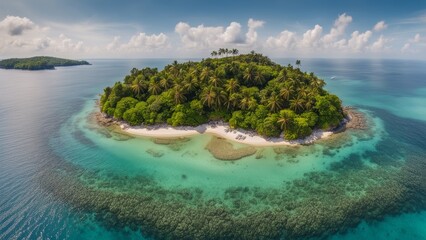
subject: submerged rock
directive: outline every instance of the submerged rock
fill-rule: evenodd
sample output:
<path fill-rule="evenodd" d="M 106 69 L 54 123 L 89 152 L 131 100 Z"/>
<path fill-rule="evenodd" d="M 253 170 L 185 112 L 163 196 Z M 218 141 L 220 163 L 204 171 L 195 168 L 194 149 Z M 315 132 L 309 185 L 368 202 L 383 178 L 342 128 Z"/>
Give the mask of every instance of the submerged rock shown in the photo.
<path fill-rule="evenodd" d="M 163 145 L 167 145 L 174 144 L 183 143 L 189 141 L 190 141 L 190 139 L 185 137 L 180 137 L 176 138 L 153 138 L 152 141 L 157 144 Z"/>
<path fill-rule="evenodd" d="M 100 112 L 95 112 L 93 115 L 93 117 L 100 126 L 108 127 L 113 125 L 117 123 L 116 122 L 112 117 L 108 117 L 107 115 Z"/>
<path fill-rule="evenodd" d="M 259 149 L 256 153 L 255 159 L 256 157 L 256 159 L 260 159 L 264 158 L 264 150 L 266 149 Z"/>
<path fill-rule="evenodd" d="M 366 118 L 363 113 L 360 112 L 355 109 L 356 108 L 350 107 L 345 107 L 344 110 L 345 115 L 346 115 L 349 120 L 346 124 L 345 128 L 346 127 L 348 129 L 353 129 L 364 130 L 368 129 L 367 119 Z"/>
<path fill-rule="evenodd" d="M 175 138 L 153 138 L 152 140 L 155 144 L 164 145 L 168 146 L 171 150 L 176 151 L 180 151 L 185 143 L 191 140 L 189 139 L 191 138 L 182 137 L 179 137 Z"/>
<path fill-rule="evenodd" d="M 238 148 L 236 149 L 231 143 L 227 141 L 223 138 L 217 137 L 214 136 L 206 146 L 205 148 L 217 159 L 222 160 L 237 160 L 242 158 L 248 156 L 252 155 L 256 153 L 256 148 L 250 146 Z"/>
<path fill-rule="evenodd" d="M 121 129 L 118 122 L 112 118 L 100 112 L 94 112 L 89 115 L 87 128 L 91 129 L 104 136 L 107 138 L 111 138 L 117 141 L 126 141 L 134 138 L 134 137 L 128 134 L 121 130 Z"/>
<path fill-rule="evenodd" d="M 163 156 L 165 154 L 161 151 L 157 150 L 151 148 L 145 151 L 147 152 L 147 153 L 154 157 L 158 158 Z"/>

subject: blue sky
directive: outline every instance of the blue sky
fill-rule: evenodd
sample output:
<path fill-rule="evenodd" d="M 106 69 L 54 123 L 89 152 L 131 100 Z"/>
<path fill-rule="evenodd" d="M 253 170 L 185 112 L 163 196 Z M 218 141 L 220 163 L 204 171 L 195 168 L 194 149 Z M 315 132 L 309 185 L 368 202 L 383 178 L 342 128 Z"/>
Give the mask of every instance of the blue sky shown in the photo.
<path fill-rule="evenodd" d="M 0 58 L 9 57 L 48 54 L 67 57 L 89 58 L 198 57 L 206 56 L 212 50 L 221 47 L 238 48 L 242 52 L 254 50 L 276 57 L 344 57 L 367 58 L 426 58 L 426 1 L 371 1 L 314 0 L 288 1 L 195 1 L 191 0 L 171 1 L 150 0 L 136 1 L 108 1 L 94 0 L 90 1 L 76 0 L 71 1 L 57 0 L 0 0 Z"/>

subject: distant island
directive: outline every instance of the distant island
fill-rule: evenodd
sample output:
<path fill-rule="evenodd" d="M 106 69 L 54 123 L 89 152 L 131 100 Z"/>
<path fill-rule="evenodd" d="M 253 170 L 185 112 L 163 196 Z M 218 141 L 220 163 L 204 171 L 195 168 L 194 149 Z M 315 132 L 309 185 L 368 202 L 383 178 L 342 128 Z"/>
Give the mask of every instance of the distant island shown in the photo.
<path fill-rule="evenodd" d="M 35 56 L 37 57 L 25 58 L 13 58 L 2 60 L 0 62 L 0 68 L 5 69 L 9 69 L 32 70 L 50 70 L 55 69 L 55 67 L 75 66 L 80 65 L 91 65 L 86 61 L 82 61 L 66 59 L 46 56 Z"/>
<path fill-rule="evenodd" d="M 316 130 L 330 130 L 338 126 L 344 118 L 344 113 L 339 98 L 323 89 L 325 82 L 312 73 L 300 71 L 300 60 L 296 61 L 297 68 L 291 65 L 283 66 L 273 62 L 267 57 L 255 52 L 238 55 L 238 50 L 220 49 L 211 53 L 213 57 L 197 62 L 190 61 L 182 63 L 175 61 L 159 72 L 157 68 L 132 69 L 122 82 L 117 82 L 111 87 L 106 87 L 100 99 L 100 108 L 106 117 L 124 122 L 131 126 L 143 125 L 146 130 L 163 123 L 164 127 L 190 126 L 194 127 L 213 122 L 229 124 L 229 132 L 236 128 L 247 130 L 267 138 L 283 136 L 285 140 L 301 139 L 311 135 Z M 138 130 L 143 128 L 132 128 Z"/>

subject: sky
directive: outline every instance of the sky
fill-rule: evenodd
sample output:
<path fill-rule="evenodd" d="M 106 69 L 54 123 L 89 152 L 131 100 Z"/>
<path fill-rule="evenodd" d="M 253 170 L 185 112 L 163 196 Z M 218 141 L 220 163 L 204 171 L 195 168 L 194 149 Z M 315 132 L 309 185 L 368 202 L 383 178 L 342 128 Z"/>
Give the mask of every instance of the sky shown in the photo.
<path fill-rule="evenodd" d="M 86 58 L 169 58 L 208 57 L 211 51 L 220 48 L 237 48 L 243 53 L 253 50 L 275 58 L 286 57 L 311 58 L 361 58 L 426 59 L 426 0 L 343 0 L 306 0 L 290 1 L 282 0 L 266 1 L 182 0 L 177 1 L 149 0 L 113 1 L 107 0 L 0 0 L 0 59 L 12 57 L 25 57 L 39 55 L 48 55 L 81 59 Z"/>

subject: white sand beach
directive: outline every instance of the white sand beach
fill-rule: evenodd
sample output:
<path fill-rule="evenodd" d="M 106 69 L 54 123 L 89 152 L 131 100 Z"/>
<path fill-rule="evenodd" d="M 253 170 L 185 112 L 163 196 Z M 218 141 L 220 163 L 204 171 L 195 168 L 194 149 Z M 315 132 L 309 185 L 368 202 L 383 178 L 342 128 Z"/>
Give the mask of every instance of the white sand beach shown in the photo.
<path fill-rule="evenodd" d="M 142 127 L 131 127 L 126 124 L 119 124 L 122 130 L 132 135 L 159 138 L 173 138 L 190 136 L 198 134 L 212 134 L 218 136 L 237 142 L 254 146 L 267 146 L 292 145 L 309 144 L 319 139 L 327 137 L 333 134 L 333 132 L 329 131 L 316 130 L 309 136 L 304 139 L 300 139 L 291 141 L 284 140 L 282 137 L 278 138 L 265 138 L 250 131 L 240 130 L 242 129 L 236 130 L 230 129 L 228 125 L 224 123 L 219 123 L 215 124 L 205 124 L 195 127 L 172 127 L 166 125 L 146 128 Z"/>

